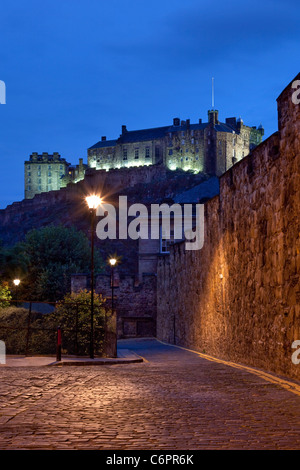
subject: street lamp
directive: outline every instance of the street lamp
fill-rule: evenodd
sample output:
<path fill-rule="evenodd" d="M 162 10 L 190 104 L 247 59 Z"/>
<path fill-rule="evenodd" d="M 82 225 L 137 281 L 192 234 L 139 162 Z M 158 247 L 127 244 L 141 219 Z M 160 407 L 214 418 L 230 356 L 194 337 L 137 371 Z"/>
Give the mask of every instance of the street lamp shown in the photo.
<path fill-rule="evenodd" d="M 21 279 L 14 279 L 13 282 L 16 288 L 15 290 L 16 294 L 16 307 L 18 303 L 18 298 L 17 300 L 18 295 L 18 291 L 17 287 L 18 287 L 21 281 L 19 280 Z"/>
<path fill-rule="evenodd" d="M 111 268 L 111 280 L 112 298 L 112 316 L 114 312 L 114 268 L 117 262 L 117 259 L 115 258 L 110 258 L 109 261 Z"/>
<path fill-rule="evenodd" d="M 112 310 L 112 318 L 114 315 L 114 267 L 115 267 L 117 263 L 117 259 L 112 257 L 112 258 L 109 259 L 109 263 L 111 267 L 111 282 L 112 300 L 112 304 L 111 302 Z M 115 355 L 117 355 L 117 323 L 116 325 L 117 320 L 115 318 L 115 325 L 116 329 L 115 334 Z"/>
<path fill-rule="evenodd" d="M 96 212 L 98 207 L 101 203 L 101 198 L 95 194 L 90 196 L 86 197 L 86 201 L 90 210 L 91 216 L 91 321 L 90 344 L 90 358 L 94 359 L 94 238 L 95 224 Z"/>

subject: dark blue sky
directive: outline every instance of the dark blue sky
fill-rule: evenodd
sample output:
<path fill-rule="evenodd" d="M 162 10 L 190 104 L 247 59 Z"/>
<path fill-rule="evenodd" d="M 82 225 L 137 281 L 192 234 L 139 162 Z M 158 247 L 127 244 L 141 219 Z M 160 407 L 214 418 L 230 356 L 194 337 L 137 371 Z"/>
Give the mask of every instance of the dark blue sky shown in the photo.
<path fill-rule="evenodd" d="M 0 105 L 1 207 L 23 198 L 23 162 L 33 152 L 58 152 L 73 164 L 82 156 L 86 162 L 87 149 L 105 135 L 109 138 L 118 138 L 123 123 L 130 130 L 171 124 L 173 117 L 190 118 L 192 122 L 207 118 L 207 111 L 211 106 L 211 77 L 215 77 L 215 105 L 223 122 L 226 117 L 241 116 L 248 126 L 263 124 L 267 136 L 277 130 L 277 117 L 276 98 L 299 71 L 300 39 L 300 0 L 229 1 L 193 0 L 110 1 L 94 0 L 17 0 L 13 1 L 1 0 L 0 59 L 0 80 L 5 81 L 7 89 L 7 105 Z"/>

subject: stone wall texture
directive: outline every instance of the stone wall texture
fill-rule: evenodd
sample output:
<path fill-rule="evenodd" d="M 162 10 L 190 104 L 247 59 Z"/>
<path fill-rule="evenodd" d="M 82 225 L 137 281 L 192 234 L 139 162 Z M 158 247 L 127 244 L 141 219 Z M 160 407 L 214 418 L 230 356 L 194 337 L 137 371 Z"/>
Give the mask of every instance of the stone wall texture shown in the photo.
<path fill-rule="evenodd" d="M 130 337 L 136 337 L 155 336 L 156 326 L 156 301 L 157 297 L 156 292 L 156 274 L 143 274 L 140 280 L 133 275 L 120 275 L 118 268 L 114 274 L 114 308 L 117 313 L 117 333 L 119 338 Z M 110 304 L 112 299 L 111 275 L 99 274 L 95 276 L 95 294 L 101 294 Z M 85 289 L 90 289 L 89 283 L 90 279 L 88 275 L 82 274 L 72 275 L 72 292 L 78 292 Z"/>
<path fill-rule="evenodd" d="M 293 89 L 290 84 L 277 99 L 279 130 L 220 178 L 220 195 L 205 203 L 205 242 L 201 251 L 186 251 L 184 243 L 177 244 L 171 250 L 170 255 L 160 259 L 158 269 L 158 288 L 157 337 L 162 340 L 202 352 L 220 358 L 246 364 L 300 380 L 300 365 L 292 363 L 292 342 L 300 339 L 300 286 L 299 282 L 300 268 L 300 190 L 300 104 L 296 105 L 292 100 Z M 293 80 L 300 79 L 300 74 Z"/>

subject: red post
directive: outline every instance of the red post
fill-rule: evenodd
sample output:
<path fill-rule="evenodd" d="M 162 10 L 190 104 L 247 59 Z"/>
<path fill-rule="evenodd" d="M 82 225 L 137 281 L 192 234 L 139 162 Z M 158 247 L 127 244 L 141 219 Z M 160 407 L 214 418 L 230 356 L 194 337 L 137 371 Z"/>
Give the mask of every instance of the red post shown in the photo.
<path fill-rule="evenodd" d="M 57 332 L 57 342 L 56 357 L 56 361 L 61 361 L 61 342 L 62 344 L 61 337 L 61 329 L 62 328 L 58 327 Z"/>

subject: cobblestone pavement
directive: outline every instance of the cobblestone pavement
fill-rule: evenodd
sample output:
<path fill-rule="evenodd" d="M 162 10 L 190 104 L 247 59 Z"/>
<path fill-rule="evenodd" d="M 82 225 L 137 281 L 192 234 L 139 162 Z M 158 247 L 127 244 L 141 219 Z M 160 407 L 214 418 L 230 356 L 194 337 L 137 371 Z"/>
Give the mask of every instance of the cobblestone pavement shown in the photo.
<path fill-rule="evenodd" d="M 146 358 L 148 362 L 128 365 L 70 367 L 47 367 L 1 368 L 0 399 L 0 449 L 73 449 L 139 450 L 246 449 L 300 449 L 300 396 L 275 383 L 270 382 L 258 375 L 220 363 L 207 360 L 194 353 L 162 344 L 154 340 L 122 341 L 121 347 L 132 350 Z"/>

